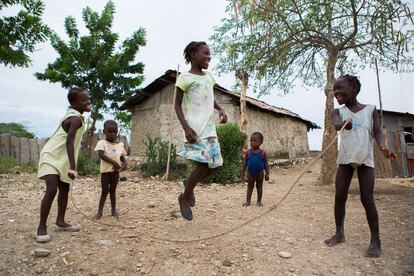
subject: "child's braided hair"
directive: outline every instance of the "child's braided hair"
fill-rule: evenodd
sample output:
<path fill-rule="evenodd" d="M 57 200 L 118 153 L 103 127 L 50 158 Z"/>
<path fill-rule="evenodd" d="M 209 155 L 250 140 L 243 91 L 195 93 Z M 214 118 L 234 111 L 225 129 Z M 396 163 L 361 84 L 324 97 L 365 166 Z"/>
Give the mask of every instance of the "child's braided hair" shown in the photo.
<path fill-rule="evenodd" d="M 202 46 L 207 46 L 206 42 L 202 41 L 199 42 L 193 41 L 186 46 L 183 53 L 186 63 L 187 64 L 191 62 L 191 53 L 195 52 Z"/>

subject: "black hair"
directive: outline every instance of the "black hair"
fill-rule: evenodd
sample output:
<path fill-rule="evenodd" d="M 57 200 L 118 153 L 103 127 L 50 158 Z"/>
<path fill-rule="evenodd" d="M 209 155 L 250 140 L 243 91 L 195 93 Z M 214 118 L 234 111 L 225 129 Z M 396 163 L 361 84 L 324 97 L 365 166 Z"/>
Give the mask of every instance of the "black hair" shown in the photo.
<path fill-rule="evenodd" d="M 70 88 L 68 93 L 67 96 L 69 103 L 72 104 L 76 98 L 78 93 L 84 91 L 86 91 L 87 90 L 81 87 L 73 87 L 71 88 Z"/>
<path fill-rule="evenodd" d="M 199 48 L 203 46 L 208 46 L 206 42 L 202 41 L 199 42 L 193 41 L 186 46 L 183 53 L 185 60 L 187 64 L 191 62 L 191 54 L 198 51 Z"/>
<path fill-rule="evenodd" d="M 118 126 L 118 125 L 116 121 L 112 120 L 106 120 L 104 123 L 103 128 L 104 126 L 104 129 L 109 126 L 112 125 L 116 126 L 117 128 Z"/>
<path fill-rule="evenodd" d="M 255 132 L 251 134 L 251 136 L 255 135 L 259 137 L 261 143 L 263 143 L 264 138 L 262 133 L 260 132 Z"/>
<path fill-rule="evenodd" d="M 346 74 L 346 75 L 341 76 L 340 78 L 345 78 L 350 84 L 356 88 L 357 92 L 357 94 L 360 92 L 361 84 L 358 78 L 358 77 Z"/>

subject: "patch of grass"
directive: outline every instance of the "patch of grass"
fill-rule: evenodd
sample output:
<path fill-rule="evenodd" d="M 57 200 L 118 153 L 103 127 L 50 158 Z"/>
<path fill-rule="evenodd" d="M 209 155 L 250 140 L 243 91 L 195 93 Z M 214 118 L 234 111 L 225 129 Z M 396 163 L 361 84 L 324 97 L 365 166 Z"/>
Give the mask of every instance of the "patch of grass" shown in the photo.
<path fill-rule="evenodd" d="M 0 160 L 0 173 L 6 173 L 19 172 L 32 173 L 37 171 L 37 166 L 36 166 L 32 164 L 19 164 L 14 158 L 10 156 L 6 156 Z"/>

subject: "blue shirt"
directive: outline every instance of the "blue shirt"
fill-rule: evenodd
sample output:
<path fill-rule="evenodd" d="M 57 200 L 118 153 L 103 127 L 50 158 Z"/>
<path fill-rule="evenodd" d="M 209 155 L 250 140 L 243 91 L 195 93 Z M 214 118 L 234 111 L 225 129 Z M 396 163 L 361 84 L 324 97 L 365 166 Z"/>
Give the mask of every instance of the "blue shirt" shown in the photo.
<path fill-rule="evenodd" d="M 257 174 L 263 171 L 265 167 L 264 154 L 262 150 L 260 150 L 257 152 L 255 152 L 251 150 L 249 150 L 247 156 L 247 161 L 246 159 L 247 164 L 247 168 L 249 173 L 252 174 Z"/>

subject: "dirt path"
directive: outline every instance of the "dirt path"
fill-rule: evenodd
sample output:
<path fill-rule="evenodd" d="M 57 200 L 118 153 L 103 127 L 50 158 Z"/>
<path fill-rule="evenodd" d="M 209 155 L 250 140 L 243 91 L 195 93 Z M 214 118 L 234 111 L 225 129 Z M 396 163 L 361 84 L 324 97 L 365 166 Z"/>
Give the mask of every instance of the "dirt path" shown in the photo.
<path fill-rule="evenodd" d="M 357 183 L 352 184 L 347 204 L 346 232 L 347 242 L 333 248 L 328 247 L 322 242 L 334 232 L 333 213 L 334 187 L 315 186 L 318 168 L 314 167 L 301 181 L 299 185 L 278 209 L 246 226 L 222 237 L 206 241 L 184 244 L 160 241 L 139 235 L 136 231 L 172 239 L 194 239 L 210 236 L 231 228 L 265 211 L 280 199 L 304 167 L 299 166 L 287 169 L 272 169 L 270 182 L 264 185 L 264 206 L 260 208 L 255 206 L 246 208 L 241 206 L 245 198 L 246 186 L 241 184 L 226 186 L 201 186 L 196 189 L 197 204 L 194 210 L 194 219 L 191 223 L 181 219 L 178 209 L 177 197 L 182 188 L 180 182 L 164 182 L 139 178 L 132 173 L 127 174 L 129 181 L 121 182 L 118 189 L 118 202 L 120 219 L 116 220 L 109 216 L 108 202 L 105 210 L 103 222 L 124 224 L 136 228 L 128 230 L 103 226 L 95 224 L 76 213 L 70 202 L 68 207 L 67 221 L 82 224 L 82 231 L 75 233 L 55 232 L 53 223 L 56 215 L 56 203 L 54 203 L 48 225 L 53 241 L 44 245 L 37 244 L 32 237 L 38 222 L 39 204 L 44 192 L 44 185 L 33 174 L 11 175 L 0 175 L 0 197 L 1 201 L 0 222 L 0 275 L 30 275 L 34 274 L 57 275 L 132 275 L 142 274 L 159 275 L 221 275 L 225 274 L 250 275 L 414 275 L 414 180 L 389 179 L 376 181 L 376 200 L 379 211 L 383 253 L 382 258 L 372 259 L 363 257 L 369 241 L 369 231 L 360 201 Z M 95 213 L 100 192 L 99 179 L 95 177 L 78 179 L 74 187 L 74 197 L 80 209 L 91 216 Z M 51 253 L 47 258 L 37 258 L 31 254 L 35 248 L 47 248 Z M 289 253 L 291 258 L 283 258 L 278 254 L 282 251 Z"/>

